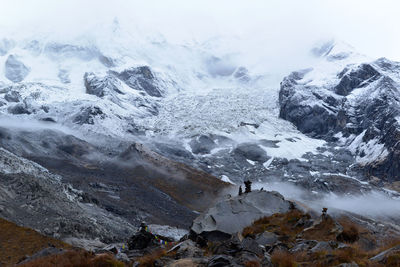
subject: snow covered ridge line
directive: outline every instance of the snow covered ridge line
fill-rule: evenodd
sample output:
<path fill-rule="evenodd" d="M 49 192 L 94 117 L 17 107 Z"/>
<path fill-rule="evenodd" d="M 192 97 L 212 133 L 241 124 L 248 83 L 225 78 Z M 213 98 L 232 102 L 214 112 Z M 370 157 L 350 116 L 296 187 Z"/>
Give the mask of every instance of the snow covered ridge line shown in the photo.
<path fill-rule="evenodd" d="M 332 61 L 327 59 L 325 53 L 318 66 L 307 70 L 295 72 L 284 78 L 279 94 L 280 110 L 280 117 L 290 121 L 295 124 L 300 131 L 311 136 L 327 140 L 349 148 L 356 157 L 359 164 L 364 165 L 367 176 L 377 176 L 387 181 L 400 180 L 400 167 L 398 163 L 400 159 L 400 142 L 399 138 L 400 126 L 397 119 L 400 114 L 400 63 L 391 61 L 383 58 L 367 63 L 359 63 L 359 58 L 355 59 L 356 64 L 352 64 L 352 57 Z"/>

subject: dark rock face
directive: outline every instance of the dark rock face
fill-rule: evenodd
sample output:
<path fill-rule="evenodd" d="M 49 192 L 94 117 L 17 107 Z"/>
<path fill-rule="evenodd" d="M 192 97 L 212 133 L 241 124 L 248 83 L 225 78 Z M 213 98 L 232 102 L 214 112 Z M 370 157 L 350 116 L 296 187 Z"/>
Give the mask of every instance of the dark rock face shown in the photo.
<path fill-rule="evenodd" d="M 105 118 L 104 117 L 105 115 L 104 114 L 100 108 L 96 106 L 91 107 L 83 108 L 78 115 L 74 118 L 74 122 L 81 125 L 84 124 L 88 124 L 93 125 L 95 117 Z"/>
<path fill-rule="evenodd" d="M 340 107 L 341 102 L 340 98 L 327 94 L 324 96 L 317 93 L 318 89 L 312 86 L 308 86 L 298 83 L 310 69 L 297 72 L 294 72 L 285 78 L 281 83 L 281 88 L 279 93 L 280 113 L 280 117 L 290 121 L 296 125 L 298 129 L 304 133 L 317 137 L 323 136 L 327 134 L 331 131 L 336 128 L 337 121 L 338 106 Z M 308 105 L 303 102 L 308 101 L 315 103 L 314 105 Z M 300 95 L 299 91 L 303 92 Z"/>
<path fill-rule="evenodd" d="M 30 71 L 30 68 L 26 66 L 13 55 L 10 55 L 7 59 L 5 63 L 5 74 L 6 78 L 15 83 L 23 81 Z"/>
<path fill-rule="evenodd" d="M 329 141 L 335 142 L 337 133 L 341 132 L 341 136 L 348 139 L 347 146 L 357 138 L 356 144 L 352 146 L 353 151 L 365 168 L 366 174 L 383 178 L 388 181 L 400 180 L 400 167 L 398 163 L 400 159 L 400 125 L 398 119 L 400 115 L 400 83 L 393 78 L 400 73 L 400 64 L 384 59 L 380 59 L 371 63 L 354 66 L 348 66 L 337 74 L 338 81 L 337 85 L 320 86 L 308 85 L 307 81 L 302 80 L 305 75 L 312 70 L 305 70 L 292 73 L 282 81 L 279 95 L 280 111 L 280 117 L 294 123 L 300 131 L 309 135 Z"/>
<path fill-rule="evenodd" d="M 144 249 L 150 246 L 154 246 L 156 244 L 155 241 L 155 236 L 152 234 L 148 232 L 144 231 L 139 231 L 128 240 L 128 246 L 130 250 L 139 249 Z"/>
<path fill-rule="evenodd" d="M 28 109 L 25 104 L 20 103 L 13 106 L 11 106 L 8 108 L 8 112 L 15 115 L 26 114 L 31 114 L 31 113 Z"/>
<path fill-rule="evenodd" d="M 193 153 L 196 154 L 209 154 L 213 148 L 217 147 L 217 145 L 210 137 L 203 135 L 200 136 L 190 141 L 189 146 L 190 144 Z"/>
<path fill-rule="evenodd" d="M 5 95 L 4 98 L 6 101 L 11 102 L 20 102 L 21 100 L 21 96 L 18 92 L 14 91 L 11 91 Z"/>
<path fill-rule="evenodd" d="M 86 89 L 86 92 L 89 94 L 95 95 L 99 97 L 104 97 L 107 93 L 109 94 L 115 92 L 119 94 L 123 94 L 122 93 L 119 89 L 119 83 L 118 79 L 113 76 L 109 75 L 101 78 L 101 77 L 96 76 L 94 73 L 90 72 L 91 73 L 85 73 L 84 77 L 84 81 Z"/>
<path fill-rule="evenodd" d="M 348 73 L 343 74 L 346 70 L 346 69 L 342 71 L 339 75 L 341 79 L 338 85 L 335 86 L 335 93 L 339 95 L 345 96 L 349 94 L 354 88 L 364 87 L 381 77 L 380 73 L 374 68 L 369 64 L 361 64 L 357 69 L 353 70 Z"/>
<path fill-rule="evenodd" d="M 266 152 L 256 144 L 248 143 L 244 143 L 237 146 L 234 151 L 234 154 L 241 157 L 254 161 L 264 162 L 269 159 Z"/>
<path fill-rule="evenodd" d="M 163 95 L 162 91 L 157 84 L 158 83 L 157 79 L 151 70 L 148 66 L 143 66 L 139 67 L 134 67 L 123 71 L 119 73 L 111 71 L 109 72 L 115 75 L 121 80 L 125 82 L 128 86 L 136 90 L 144 91 L 151 96 L 157 97 L 161 97 Z"/>

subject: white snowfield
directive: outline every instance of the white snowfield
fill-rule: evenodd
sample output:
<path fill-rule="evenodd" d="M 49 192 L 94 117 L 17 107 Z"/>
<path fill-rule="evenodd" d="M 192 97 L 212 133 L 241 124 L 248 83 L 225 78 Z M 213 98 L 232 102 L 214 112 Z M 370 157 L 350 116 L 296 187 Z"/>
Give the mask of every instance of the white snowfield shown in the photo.
<path fill-rule="evenodd" d="M 308 152 L 315 152 L 317 147 L 324 145 L 323 141 L 309 138 L 297 131 L 292 124 L 278 118 L 279 113 L 278 100 L 279 84 L 266 73 L 251 72 L 258 67 L 241 65 L 235 52 L 231 49 L 220 48 L 230 44 L 221 38 L 204 43 L 196 43 L 181 45 L 168 43 L 161 36 L 155 39 L 143 38 L 136 38 L 127 34 L 116 23 L 109 30 L 109 38 L 105 38 L 106 34 L 71 40 L 54 39 L 40 36 L 36 39 L 6 40 L 0 41 L 0 46 L 7 44 L 6 53 L 0 57 L 0 99 L 14 90 L 20 95 L 17 103 L 4 100 L 0 110 L 1 114 L 9 114 L 12 108 L 19 105 L 26 109 L 17 111 L 11 117 L 33 121 L 50 118 L 60 125 L 80 133 L 80 137 L 95 134 L 107 135 L 125 139 L 134 138 L 129 132 L 134 128 L 145 132 L 146 136 L 152 138 L 165 137 L 186 143 L 194 136 L 204 134 L 216 134 L 232 138 L 236 143 L 256 141 L 263 139 L 276 141 L 278 148 L 263 147 L 271 157 L 298 158 Z M 123 82 L 116 83 L 120 92 L 100 97 L 86 93 L 84 78 L 85 73 L 92 73 L 101 80 L 112 71 L 119 72 L 137 66 L 149 66 L 157 80 L 157 84 L 163 91 L 163 97 L 153 97 L 144 92 L 133 89 Z M 12 82 L 7 77 L 6 62 L 10 55 L 14 56 L 18 61 L 29 69 L 27 76 L 20 82 Z M 92 123 L 77 123 L 77 117 L 84 112 L 97 113 L 99 108 L 100 113 L 92 116 Z"/>

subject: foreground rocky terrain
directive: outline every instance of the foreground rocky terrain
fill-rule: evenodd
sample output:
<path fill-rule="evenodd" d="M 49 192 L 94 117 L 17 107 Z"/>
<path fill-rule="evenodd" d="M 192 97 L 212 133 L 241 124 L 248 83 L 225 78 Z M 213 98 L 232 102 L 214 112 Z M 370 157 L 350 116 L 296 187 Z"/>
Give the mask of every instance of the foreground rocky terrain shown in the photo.
<path fill-rule="evenodd" d="M 118 259 L 121 265 L 146 266 L 397 266 L 400 262 L 400 230 L 388 224 L 378 224 L 359 216 L 343 213 L 338 216 L 332 216 L 325 210 L 320 214 L 313 212 L 308 212 L 296 203 L 285 200 L 278 192 L 256 191 L 252 192 L 224 199 L 194 220 L 188 235 L 182 237 L 179 241 L 154 233 L 151 227 L 144 226 L 137 232 L 123 243 L 113 245 L 97 250 L 96 255 L 103 255 L 107 254 Z M 72 254 L 65 248 L 54 253 L 43 254 L 50 249 L 37 253 L 42 256 L 27 257 L 21 266 L 44 266 L 55 259 L 62 260 L 64 255 Z M 113 266 L 111 257 L 108 265 L 104 262 L 105 266 Z M 113 264 L 117 264 L 115 258 Z M 100 256 L 90 256 L 95 258 Z"/>

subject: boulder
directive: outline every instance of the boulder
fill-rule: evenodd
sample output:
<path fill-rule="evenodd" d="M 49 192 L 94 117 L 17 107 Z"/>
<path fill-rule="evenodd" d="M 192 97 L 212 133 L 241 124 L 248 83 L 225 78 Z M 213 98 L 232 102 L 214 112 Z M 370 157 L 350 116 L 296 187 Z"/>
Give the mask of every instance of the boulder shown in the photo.
<path fill-rule="evenodd" d="M 271 246 L 277 242 L 278 240 L 278 235 L 275 234 L 271 232 L 266 231 L 256 236 L 256 242 L 260 245 L 267 246 Z"/>
<path fill-rule="evenodd" d="M 290 252 L 294 253 L 299 252 L 308 251 L 310 250 L 318 244 L 318 241 L 312 240 L 299 240 L 290 250 Z"/>
<path fill-rule="evenodd" d="M 386 263 L 388 259 L 391 255 L 396 254 L 400 256 L 400 245 L 398 245 L 396 246 L 386 250 L 371 258 L 370 259 L 371 261 L 378 262 L 384 264 Z"/>
<path fill-rule="evenodd" d="M 30 68 L 24 65 L 23 62 L 19 61 L 16 56 L 12 55 L 10 55 L 7 59 L 5 63 L 5 74 L 6 78 L 15 83 L 23 81 L 30 71 Z"/>
<path fill-rule="evenodd" d="M 293 207 L 293 203 L 284 199 L 278 192 L 254 191 L 240 196 L 232 197 L 222 200 L 195 219 L 191 227 L 191 231 L 195 234 L 205 236 L 208 238 L 216 237 L 219 233 L 219 239 L 227 239 L 233 234 L 252 224 L 256 220 L 260 218 L 270 216 L 275 213 L 284 213 L 288 211 Z"/>
<path fill-rule="evenodd" d="M 207 267 L 238 267 L 241 265 L 239 265 L 234 261 L 233 257 L 224 255 L 214 255 L 208 262 Z"/>
<path fill-rule="evenodd" d="M 157 244 L 156 241 L 155 236 L 149 232 L 143 230 L 138 232 L 134 235 L 128 240 L 128 246 L 129 250 L 138 250 L 144 249 L 151 246 L 155 246 Z"/>

